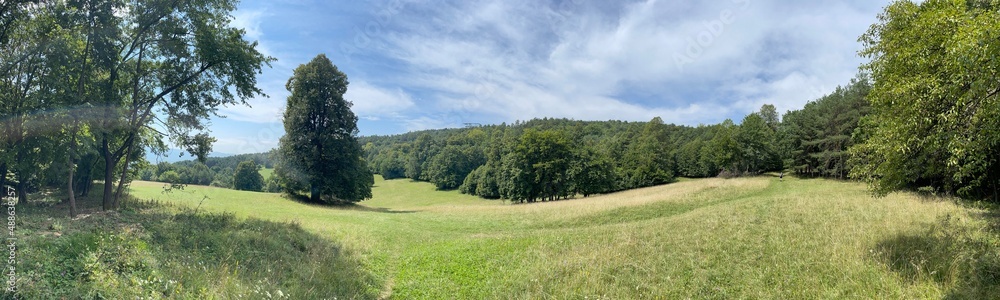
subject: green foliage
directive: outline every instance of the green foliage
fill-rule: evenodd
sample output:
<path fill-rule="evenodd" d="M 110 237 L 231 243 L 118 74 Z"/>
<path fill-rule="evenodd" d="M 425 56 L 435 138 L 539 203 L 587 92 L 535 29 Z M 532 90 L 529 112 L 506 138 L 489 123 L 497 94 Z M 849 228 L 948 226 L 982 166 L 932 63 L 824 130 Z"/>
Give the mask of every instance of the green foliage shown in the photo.
<path fill-rule="evenodd" d="M 778 133 L 773 128 L 782 126 L 774 119 L 775 107 L 765 105 L 760 113 L 748 115 L 744 125 L 735 125 L 731 120 L 719 125 L 691 127 L 664 124 L 659 117 L 645 123 L 611 121 L 605 122 L 576 121 L 561 119 L 537 119 L 522 123 L 483 126 L 474 128 L 431 130 L 391 136 L 364 137 L 360 139 L 375 170 L 390 179 L 401 175 L 416 180 L 430 181 L 441 189 L 459 188 L 460 192 L 490 199 L 509 199 L 515 202 L 562 199 L 579 195 L 588 196 L 673 182 L 677 175 L 692 177 L 710 177 L 719 175 L 721 169 L 732 175 L 756 174 L 781 168 Z M 767 119 L 760 117 L 766 114 L 772 116 Z"/>
<path fill-rule="evenodd" d="M 264 192 L 273 193 L 279 193 L 283 191 L 282 186 L 280 180 L 276 175 L 272 173 L 266 180 L 263 190 Z"/>
<path fill-rule="evenodd" d="M 174 184 L 181 184 L 181 178 L 179 174 L 175 171 L 171 170 L 172 171 L 167 171 L 162 174 L 158 175 L 158 180 L 162 182 Z"/>
<path fill-rule="evenodd" d="M 424 171 L 428 180 L 436 185 L 438 189 L 454 189 L 459 187 L 464 181 L 467 175 L 476 168 L 484 163 L 483 156 L 479 149 L 464 145 L 448 145 L 439 152 L 427 162 L 427 167 Z"/>
<path fill-rule="evenodd" d="M 571 193 L 580 194 L 586 197 L 596 194 L 605 193 L 614 190 L 617 182 L 616 174 L 612 160 L 604 154 L 593 150 L 589 148 L 583 148 L 574 153 L 574 162 L 570 167 L 568 175 L 572 182 Z"/>
<path fill-rule="evenodd" d="M 256 164 L 253 160 L 243 162 L 238 165 L 233 176 L 234 179 L 233 188 L 237 190 L 258 191 L 262 191 L 264 187 L 264 180 L 260 172 L 261 166 Z"/>
<path fill-rule="evenodd" d="M 781 170 L 781 161 L 775 146 L 776 144 L 775 133 L 770 124 L 758 113 L 753 113 L 746 116 L 741 123 L 736 138 L 740 146 L 742 157 L 741 157 L 743 172 L 751 174 L 758 174 L 765 171 Z"/>
<path fill-rule="evenodd" d="M 677 164 L 677 170 L 679 175 L 693 178 L 710 177 L 718 175 L 719 166 L 717 167 L 714 157 L 710 151 L 709 142 L 704 141 L 700 137 L 686 144 L 677 150 L 675 160 Z"/>
<path fill-rule="evenodd" d="M 327 203 L 346 202 L 357 202 L 371 197 L 372 175 L 363 156 L 362 148 L 355 137 L 358 133 L 356 116 L 350 109 L 351 103 L 342 98 L 348 87 L 347 76 L 338 70 L 325 55 L 320 54 L 309 63 L 296 68 L 286 87 L 291 93 L 288 97 L 284 120 L 286 135 L 281 138 L 279 152 L 282 158 L 274 171 L 281 180 L 287 192 L 295 194 L 306 190 L 311 201 Z"/>
<path fill-rule="evenodd" d="M 522 201 L 533 202 L 537 199 L 553 200 L 569 196 L 571 181 L 568 174 L 571 154 L 569 141 L 566 136 L 559 132 L 550 130 L 542 131 L 526 129 L 521 137 L 521 141 L 516 147 L 514 151 L 523 155 L 515 155 L 510 167 L 517 168 L 511 172 L 519 175 L 513 178 L 522 182 L 508 183 L 509 186 L 526 188 L 526 190 L 510 194 L 508 198 L 514 201 Z"/>
<path fill-rule="evenodd" d="M 228 0 L 198 1 L 5 1 L 0 7 L 0 83 L 0 169 L 13 171 L 20 190 L 33 190 L 34 185 L 63 185 L 68 189 L 82 187 L 81 194 L 87 194 L 98 169 L 106 182 L 102 209 L 114 209 L 126 183 L 135 178 L 154 179 L 152 172 L 139 172 L 144 164 L 141 159 L 147 149 L 158 151 L 166 147 L 163 139 L 168 138 L 203 161 L 215 139 L 204 132 L 206 120 L 222 105 L 245 104 L 244 100 L 264 94 L 256 85 L 256 77 L 272 59 L 256 51 L 256 43 L 245 40 L 243 30 L 232 26 L 230 12 L 236 9 L 236 2 Z M 189 174 L 180 172 L 181 181 L 208 184 L 212 177 L 199 170 Z M 155 127 L 168 129 L 163 132 L 151 130 Z M 118 182 L 117 191 L 111 182 Z"/>
<path fill-rule="evenodd" d="M 208 185 L 220 187 L 232 188 L 234 180 L 233 174 L 240 163 L 247 161 L 251 161 L 262 167 L 274 166 L 271 156 L 275 154 L 273 150 L 269 152 L 261 153 L 242 154 L 224 157 L 207 157 L 204 162 L 196 161 L 183 161 L 172 163 L 160 162 L 155 165 L 150 165 L 139 170 L 139 179 L 149 181 L 160 181 L 158 175 L 169 170 L 175 170 L 180 176 L 180 184 L 203 185 Z"/>
<path fill-rule="evenodd" d="M 425 163 L 436 154 L 438 148 L 436 146 L 430 135 L 426 134 L 421 134 L 413 144 L 412 149 L 407 159 L 404 173 L 406 177 L 422 180 L 428 180 L 428 178 L 423 171 Z"/>
<path fill-rule="evenodd" d="M 847 87 L 839 87 L 832 93 L 806 104 L 803 109 L 786 113 L 780 132 L 779 147 L 785 147 L 782 153 L 786 161 L 786 165 L 798 174 L 806 176 L 821 176 L 845 179 L 852 167 L 848 162 L 849 155 L 847 151 L 855 142 L 852 136 L 859 126 L 859 120 L 869 112 L 869 106 L 866 99 L 872 85 L 865 74 L 859 74 Z"/>
<path fill-rule="evenodd" d="M 374 158 L 368 158 L 372 163 L 371 165 L 374 173 L 380 174 L 386 179 L 404 178 L 406 170 L 407 157 L 404 151 L 394 148 L 381 155 Z"/>
<path fill-rule="evenodd" d="M 720 126 L 716 128 L 713 138 L 709 143 L 708 152 L 712 159 L 712 163 L 722 169 L 730 173 L 739 173 L 741 169 L 743 150 L 740 146 L 738 138 L 739 128 L 732 120 L 726 119 Z"/>
<path fill-rule="evenodd" d="M 656 117 L 644 126 L 642 133 L 638 136 L 638 140 L 630 144 L 624 157 L 624 161 L 620 168 L 622 175 L 620 179 L 624 189 L 652 186 L 671 182 L 674 178 L 674 165 L 667 144 L 668 137 L 665 126 L 660 118 Z"/>
<path fill-rule="evenodd" d="M 905 1 L 895 2 L 885 8 L 879 19 L 860 40 L 865 44 L 861 54 L 872 60 L 862 67 L 870 72 L 874 83 L 869 97 L 872 113 L 862 122 L 865 126 L 860 134 L 867 140 L 851 149 L 857 167 L 852 170 L 851 176 L 868 182 L 875 194 L 884 195 L 896 189 L 930 186 L 969 197 L 1000 199 L 1000 162 L 995 158 L 1000 157 L 1000 69 L 1000 12 L 996 1 L 954 1 L 936 0 L 917 3 Z"/>

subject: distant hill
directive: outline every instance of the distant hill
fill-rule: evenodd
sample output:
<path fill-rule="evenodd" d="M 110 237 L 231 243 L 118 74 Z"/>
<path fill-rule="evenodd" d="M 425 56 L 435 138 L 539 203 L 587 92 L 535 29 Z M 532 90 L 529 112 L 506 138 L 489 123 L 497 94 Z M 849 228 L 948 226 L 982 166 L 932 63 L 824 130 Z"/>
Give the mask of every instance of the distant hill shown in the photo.
<path fill-rule="evenodd" d="M 170 149 L 167 153 L 162 156 L 159 156 L 153 153 L 147 152 L 146 157 L 145 155 L 146 160 L 154 164 L 161 162 L 173 163 L 183 161 L 194 160 L 195 158 L 185 151 L 180 150 L 176 149 Z M 211 152 L 208 157 L 219 158 L 233 156 L 234 154 L 229 153 L 215 152 Z"/>

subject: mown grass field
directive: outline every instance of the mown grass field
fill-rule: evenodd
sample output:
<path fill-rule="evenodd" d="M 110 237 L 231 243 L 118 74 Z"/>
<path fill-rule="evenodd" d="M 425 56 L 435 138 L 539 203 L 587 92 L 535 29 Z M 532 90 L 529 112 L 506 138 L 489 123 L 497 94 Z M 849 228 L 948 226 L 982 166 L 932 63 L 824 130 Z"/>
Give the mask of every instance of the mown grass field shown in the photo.
<path fill-rule="evenodd" d="M 376 178 L 373 198 L 353 207 L 325 207 L 294 202 L 275 194 L 246 192 L 192 185 L 181 191 L 162 193 L 162 183 L 134 182 L 133 196 L 198 208 L 204 212 L 231 212 L 238 218 L 250 217 L 297 224 L 343 248 L 329 255 L 350 255 L 344 261 L 357 262 L 359 280 L 342 280 L 340 291 L 354 291 L 353 296 L 388 298 L 763 298 L 990 298 L 1000 294 L 1000 247 L 994 210 L 967 207 L 945 199 L 900 192 L 878 200 L 869 196 L 862 184 L 829 180 L 759 177 L 755 178 L 685 180 L 673 184 L 573 200 L 521 205 L 479 199 L 452 191 L 435 191 L 432 184 Z"/>

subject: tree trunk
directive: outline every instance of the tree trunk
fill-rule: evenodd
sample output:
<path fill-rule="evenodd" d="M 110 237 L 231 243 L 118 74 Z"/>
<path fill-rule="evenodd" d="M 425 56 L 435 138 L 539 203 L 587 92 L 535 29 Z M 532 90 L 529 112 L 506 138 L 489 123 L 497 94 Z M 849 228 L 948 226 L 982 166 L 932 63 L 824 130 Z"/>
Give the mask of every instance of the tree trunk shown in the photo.
<path fill-rule="evenodd" d="M 72 146 L 69 154 L 67 154 L 68 170 L 68 185 L 67 183 L 69 199 L 70 207 L 70 214 L 71 218 L 75 218 L 77 214 L 77 210 L 76 205 L 74 187 L 74 183 L 75 163 L 72 158 Z"/>
<path fill-rule="evenodd" d="M 311 182 L 310 185 L 310 201 L 318 203 L 320 198 L 319 191 L 318 187 L 317 187 L 315 182 Z"/>
<path fill-rule="evenodd" d="M 27 190 L 27 180 L 19 174 L 17 178 L 16 192 L 18 197 L 18 204 L 27 203 L 27 196 L 26 198 Z"/>
<path fill-rule="evenodd" d="M 106 136 L 102 140 L 101 152 L 104 158 L 105 162 L 104 186 L 102 198 L 102 210 L 106 211 L 112 209 L 113 183 L 114 160 L 109 148 L 109 142 Z"/>
<path fill-rule="evenodd" d="M 92 171 L 98 160 L 96 156 L 92 154 L 88 154 L 82 159 L 80 166 L 86 166 L 86 168 L 77 168 L 78 171 L 82 172 L 78 178 L 77 183 L 77 189 L 80 190 L 81 197 L 87 197 L 92 189 L 93 185 Z"/>
<path fill-rule="evenodd" d="M 128 168 L 130 161 L 131 157 L 131 153 L 133 149 L 134 142 L 128 144 L 127 151 L 124 156 L 125 161 L 124 162 L 123 169 L 121 173 L 121 177 L 119 179 L 119 183 L 112 202 L 112 208 L 119 208 L 119 202 L 120 196 L 126 183 Z"/>
<path fill-rule="evenodd" d="M 7 167 L 6 163 L 2 163 L 1 165 L 0 163 L 0 190 L 4 187 L 6 183 Z M 4 192 L 6 192 L 5 189 Z"/>

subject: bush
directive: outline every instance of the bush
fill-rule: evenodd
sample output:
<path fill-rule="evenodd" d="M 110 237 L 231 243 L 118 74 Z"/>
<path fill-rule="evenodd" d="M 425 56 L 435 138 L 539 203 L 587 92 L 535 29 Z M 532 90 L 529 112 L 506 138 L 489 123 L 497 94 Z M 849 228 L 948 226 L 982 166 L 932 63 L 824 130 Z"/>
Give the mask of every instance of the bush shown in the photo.
<path fill-rule="evenodd" d="M 158 178 L 159 181 L 162 182 L 174 184 L 177 184 L 181 182 L 180 176 L 176 171 L 170 170 L 172 171 L 167 171 L 161 174 Z"/>
<path fill-rule="evenodd" d="M 266 181 L 264 188 L 264 192 L 273 193 L 278 193 L 282 192 L 283 188 L 279 179 L 273 172 Z"/>

